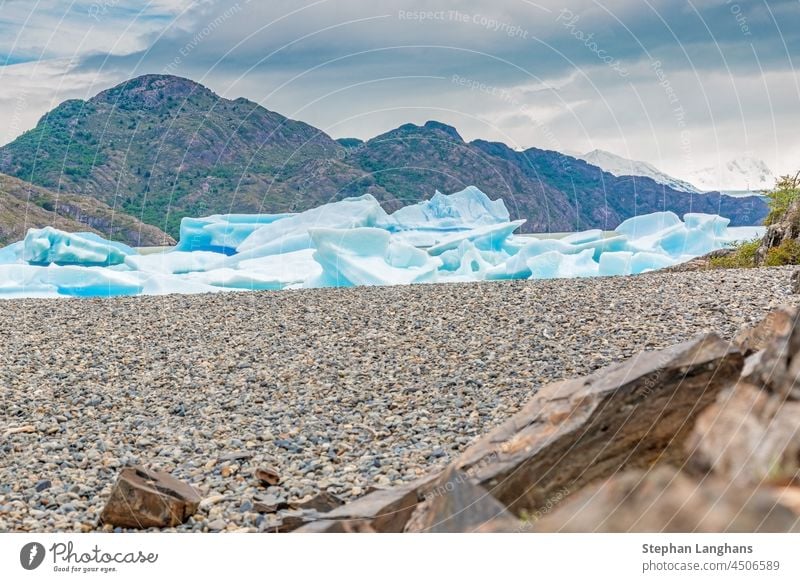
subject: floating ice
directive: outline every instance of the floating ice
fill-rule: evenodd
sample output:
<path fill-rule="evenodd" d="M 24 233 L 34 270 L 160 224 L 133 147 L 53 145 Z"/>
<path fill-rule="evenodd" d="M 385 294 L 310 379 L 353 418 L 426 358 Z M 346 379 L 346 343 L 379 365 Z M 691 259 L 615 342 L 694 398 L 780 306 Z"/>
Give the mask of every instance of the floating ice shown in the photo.
<path fill-rule="evenodd" d="M 30 229 L 23 242 L 22 257 L 28 264 L 39 265 L 48 265 L 52 263 L 59 265 L 106 266 L 123 263 L 127 255 L 135 254 L 134 250 L 120 243 L 105 240 L 93 233 L 66 233 L 51 227 L 46 227 L 41 229 Z"/>
<path fill-rule="evenodd" d="M 314 247 L 310 235 L 310 228 L 329 228 L 348 229 L 375 226 L 379 219 L 385 219 L 386 214 L 376 199 L 370 194 L 355 198 L 348 198 L 342 201 L 324 205 L 305 212 L 288 217 L 260 227 L 247 237 L 237 248 L 237 252 L 249 258 L 285 253 Z"/>
<path fill-rule="evenodd" d="M 180 238 L 175 250 L 188 252 L 201 251 L 210 251 L 229 255 L 235 253 L 238 246 L 255 231 L 265 225 L 293 215 L 294 214 L 228 214 L 226 215 L 214 215 L 202 218 L 182 218 L 180 228 Z"/>
<path fill-rule="evenodd" d="M 441 263 L 439 259 L 430 257 L 426 252 L 404 243 L 392 241 L 390 233 L 385 230 L 374 228 L 358 228 L 349 230 L 333 229 L 313 229 L 311 233 L 316 250 L 313 257 L 323 267 L 323 273 L 316 281 L 319 286 L 389 285 L 432 282 Z"/>
<path fill-rule="evenodd" d="M 474 186 L 448 196 L 437 192 L 430 200 L 387 214 L 372 195 L 346 199 L 297 214 L 267 215 L 216 215 L 204 218 L 185 218 L 181 225 L 181 241 L 174 250 L 148 255 L 90 233 L 67 233 L 51 228 L 29 230 L 24 240 L 0 249 L 0 297 L 109 297 L 123 295 L 290 289 L 309 287 L 406 284 L 530 278 L 534 279 L 632 275 L 664 268 L 722 247 L 736 239 L 728 228 L 729 221 L 721 216 L 687 213 L 683 221 L 671 211 L 627 219 L 611 234 L 596 229 L 557 237 L 513 234 L 525 220 L 511 221 L 503 200 L 492 201 Z"/>

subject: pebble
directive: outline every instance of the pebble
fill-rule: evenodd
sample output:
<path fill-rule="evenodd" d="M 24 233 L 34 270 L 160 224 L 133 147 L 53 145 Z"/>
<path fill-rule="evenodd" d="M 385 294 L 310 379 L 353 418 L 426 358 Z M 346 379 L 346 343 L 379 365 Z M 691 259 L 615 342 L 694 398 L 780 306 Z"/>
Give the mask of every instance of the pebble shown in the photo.
<path fill-rule="evenodd" d="M 282 507 L 325 491 L 347 501 L 376 488 L 408 482 L 444 465 L 474 440 L 511 416 L 545 383 L 589 373 L 645 349 L 665 347 L 710 330 L 730 339 L 743 324 L 758 320 L 771 308 L 800 298 L 790 294 L 792 267 L 735 271 L 656 273 L 635 277 L 433 285 L 101 299 L 5 300 L 0 311 L 0 426 L 0 531 L 84 531 L 94 525 L 121 467 L 139 463 L 168 472 L 194 486 L 204 500 L 193 518 L 171 531 L 269 531 L 276 526 L 274 515 L 255 511 L 264 498 Z M 258 478 L 268 466 L 281 480 Z"/>

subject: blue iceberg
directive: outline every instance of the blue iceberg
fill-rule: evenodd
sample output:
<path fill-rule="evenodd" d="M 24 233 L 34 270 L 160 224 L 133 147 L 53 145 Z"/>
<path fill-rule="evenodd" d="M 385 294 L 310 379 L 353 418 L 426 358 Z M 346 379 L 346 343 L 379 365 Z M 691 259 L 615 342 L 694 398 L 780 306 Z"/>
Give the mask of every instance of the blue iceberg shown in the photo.
<path fill-rule="evenodd" d="M 387 214 L 372 195 L 348 198 L 296 214 L 218 215 L 181 221 L 181 242 L 166 252 L 141 254 L 136 250 L 90 233 L 67 233 L 50 227 L 29 230 L 24 239 L 0 250 L 0 297 L 110 297 L 124 295 L 269 290 L 368 285 L 402 285 L 423 283 L 636 275 L 668 267 L 725 246 L 737 239 L 728 228 L 728 218 L 688 212 L 682 219 L 669 211 L 630 218 L 610 233 L 595 229 L 556 237 L 515 234 L 525 220 L 511 221 L 503 200 L 492 200 L 474 186 L 447 196 L 438 192 L 430 199 Z"/>

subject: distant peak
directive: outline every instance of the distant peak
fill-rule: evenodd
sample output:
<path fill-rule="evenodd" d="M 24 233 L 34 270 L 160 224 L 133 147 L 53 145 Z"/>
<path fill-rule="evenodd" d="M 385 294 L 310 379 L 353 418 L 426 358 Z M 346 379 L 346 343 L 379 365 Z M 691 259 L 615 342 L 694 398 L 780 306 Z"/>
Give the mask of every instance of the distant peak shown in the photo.
<path fill-rule="evenodd" d="M 425 123 L 424 128 L 431 130 L 440 131 L 447 134 L 456 139 L 463 141 L 463 139 L 458 132 L 454 127 L 434 120 L 430 120 Z"/>
<path fill-rule="evenodd" d="M 166 100 L 170 98 L 177 99 L 185 99 L 192 95 L 205 94 L 213 97 L 214 93 L 204 86 L 189 79 L 171 75 L 147 74 L 126 81 L 118 85 L 100 93 L 90 101 L 97 103 L 104 102 L 113 104 L 123 101 L 135 101 L 140 107 L 151 108 L 159 106 Z"/>

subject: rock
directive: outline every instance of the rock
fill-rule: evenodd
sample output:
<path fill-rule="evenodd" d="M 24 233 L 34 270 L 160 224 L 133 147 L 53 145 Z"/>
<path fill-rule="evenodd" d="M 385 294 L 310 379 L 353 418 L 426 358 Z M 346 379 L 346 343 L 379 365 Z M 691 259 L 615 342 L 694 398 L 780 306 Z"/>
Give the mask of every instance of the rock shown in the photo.
<path fill-rule="evenodd" d="M 707 478 L 699 481 L 669 466 L 663 466 L 650 471 L 627 471 L 599 484 L 590 486 L 572 496 L 548 515 L 529 525 L 532 530 L 538 532 L 656 532 L 671 533 L 684 532 L 731 533 L 800 532 L 800 523 L 792 511 L 776 502 L 775 495 L 766 489 L 733 488 L 722 479 Z"/>
<path fill-rule="evenodd" d="M 399 533 L 403 531 L 407 522 L 418 502 L 418 491 L 416 487 L 405 486 L 393 489 L 379 490 L 358 499 L 322 515 L 319 519 L 327 521 L 327 526 L 317 525 L 299 528 L 298 532 L 313 533 L 344 531 L 342 527 L 353 531 L 373 531 L 381 533 Z"/>
<path fill-rule="evenodd" d="M 217 519 L 212 521 L 207 524 L 209 531 L 213 532 L 217 532 L 225 530 L 228 524 L 222 519 Z"/>
<path fill-rule="evenodd" d="M 793 294 L 800 294 L 800 269 L 796 269 L 792 274 L 791 279 L 791 289 Z"/>
<path fill-rule="evenodd" d="M 765 349 L 771 340 L 778 336 L 784 336 L 790 333 L 796 318 L 796 309 L 789 307 L 783 307 L 772 311 L 763 319 L 756 324 L 744 327 L 734 338 L 734 342 L 744 354 L 750 354 Z"/>
<path fill-rule="evenodd" d="M 797 243 L 800 233 L 800 199 L 794 198 L 781 216 L 777 216 L 768 226 L 755 255 L 756 265 L 764 265 L 771 249 L 787 244 Z M 789 176 L 779 182 L 775 187 L 785 191 L 795 191 L 800 189 L 800 174 L 793 177 Z"/>
<path fill-rule="evenodd" d="M 790 400 L 786 401 L 774 394 L 742 381 L 721 393 L 716 402 L 701 413 L 686 444 L 692 467 L 725 479 L 736 486 L 754 486 L 764 484 L 786 486 L 800 483 L 800 402 Z"/>
<path fill-rule="evenodd" d="M 269 494 L 267 495 L 260 495 L 254 496 L 253 511 L 260 513 L 274 513 L 278 511 L 291 508 L 290 507 L 285 498 Z"/>
<path fill-rule="evenodd" d="M 494 532 L 518 532 L 523 524 L 483 488 L 470 482 L 468 475 L 450 469 L 435 483 L 423 502 L 418 505 L 405 528 L 406 532 L 462 533 L 473 532 L 489 533 Z"/>
<path fill-rule="evenodd" d="M 256 469 L 254 473 L 255 477 L 265 484 L 269 486 L 277 486 L 280 482 L 280 476 L 276 468 L 270 467 L 262 467 Z"/>
<path fill-rule="evenodd" d="M 697 414 L 714 401 L 719 391 L 734 382 L 742 367 L 742 355 L 726 342 L 711 334 L 660 351 L 644 352 L 623 363 L 602 369 L 587 377 L 547 385 L 512 418 L 468 448 L 454 464 L 455 469 L 466 473 L 514 513 L 534 512 L 550 503 L 556 495 L 577 490 L 590 481 L 611 476 L 623 467 L 647 467 L 664 459 L 685 457 L 682 446 Z"/>
<path fill-rule="evenodd" d="M 292 507 L 298 509 L 311 509 L 323 513 L 328 512 L 344 504 L 343 500 L 327 492 L 323 491 L 305 502 L 292 504 Z"/>
<path fill-rule="evenodd" d="M 50 480 L 41 480 L 36 483 L 35 487 L 35 491 L 40 492 L 50 488 L 52 484 Z"/>
<path fill-rule="evenodd" d="M 796 357 L 800 351 L 800 312 L 792 308 L 783 308 L 771 314 L 772 325 L 764 325 L 766 335 L 768 329 L 772 334 L 759 354 L 747 367 L 742 376 L 745 381 L 756 386 L 761 386 L 774 393 L 782 399 L 800 400 L 800 357 Z"/>
<path fill-rule="evenodd" d="M 123 468 L 100 517 L 100 523 L 129 528 L 173 527 L 181 524 L 197 511 L 201 499 L 197 493 L 188 485 L 163 472 L 149 470 L 140 466 Z"/>
<path fill-rule="evenodd" d="M 320 514 L 312 510 L 295 510 L 292 509 L 283 511 L 278 515 L 280 522 L 275 529 L 279 533 L 285 533 L 297 530 L 303 526 L 320 519 Z"/>
<path fill-rule="evenodd" d="M 233 452 L 222 455 L 219 457 L 218 462 L 233 461 L 244 460 L 252 458 L 254 456 L 253 453 L 245 451 L 239 451 L 237 452 Z"/>
<path fill-rule="evenodd" d="M 204 498 L 199 504 L 198 509 L 205 510 L 223 501 L 227 500 L 227 495 L 217 494 Z"/>
<path fill-rule="evenodd" d="M 15 434 L 30 433 L 36 432 L 36 427 L 32 425 L 25 425 L 23 426 L 15 427 L 7 429 L 3 434 L 3 437 L 6 438 Z"/>

